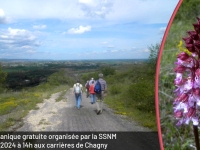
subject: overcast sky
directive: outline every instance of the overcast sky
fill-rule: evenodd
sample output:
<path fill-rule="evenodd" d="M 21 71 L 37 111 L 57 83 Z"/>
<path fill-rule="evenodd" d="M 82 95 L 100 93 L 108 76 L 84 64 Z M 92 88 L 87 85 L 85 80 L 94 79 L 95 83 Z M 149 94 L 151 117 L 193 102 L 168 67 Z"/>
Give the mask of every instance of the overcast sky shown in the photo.
<path fill-rule="evenodd" d="M 0 58 L 45 59 L 63 60 L 76 59 L 134 59 L 149 58 L 149 52 L 148 47 L 161 42 L 165 29 L 172 14 L 179 0 L 169 0 L 164 2 L 163 0 L 0 0 Z"/>

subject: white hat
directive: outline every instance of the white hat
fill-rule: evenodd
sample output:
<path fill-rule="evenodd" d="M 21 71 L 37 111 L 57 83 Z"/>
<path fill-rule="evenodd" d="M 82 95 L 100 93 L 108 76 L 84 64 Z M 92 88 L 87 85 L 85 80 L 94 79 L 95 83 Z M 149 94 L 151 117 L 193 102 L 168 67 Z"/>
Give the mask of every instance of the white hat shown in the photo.
<path fill-rule="evenodd" d="M 100 75 L 99 73 L 99 78 L 102 78 L 103 76 L 102 72 Z"/>

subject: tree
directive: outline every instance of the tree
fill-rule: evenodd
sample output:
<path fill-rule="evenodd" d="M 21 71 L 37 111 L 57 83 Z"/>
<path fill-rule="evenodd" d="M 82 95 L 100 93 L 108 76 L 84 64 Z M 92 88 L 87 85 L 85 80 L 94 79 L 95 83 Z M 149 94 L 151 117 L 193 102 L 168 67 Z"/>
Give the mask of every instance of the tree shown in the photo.
<path fill-rule="evenodd" d="M 3 90 L 5 86 L 5 82 L 7 77 L 7 73 L 3 72 L 1 63 L 0 66 L 0 92 L 3 91 Z"/>
<path fill-rule="evenodd" d="M 109 66 L 107 66 L 100 69 L 101 73 L 102 72 L 104 76 L 113 75 L 115 74 L 115 69 Z"/>
<path fill-rule="evenodd" d="M 151 45 L 149 48 L 150 52 L 149 59 L 149 63 L 152 67 L 156 67 L 156 64 L 159 50 L 160 46 L 161 45 L 157 43 L 156 45 Z"/>

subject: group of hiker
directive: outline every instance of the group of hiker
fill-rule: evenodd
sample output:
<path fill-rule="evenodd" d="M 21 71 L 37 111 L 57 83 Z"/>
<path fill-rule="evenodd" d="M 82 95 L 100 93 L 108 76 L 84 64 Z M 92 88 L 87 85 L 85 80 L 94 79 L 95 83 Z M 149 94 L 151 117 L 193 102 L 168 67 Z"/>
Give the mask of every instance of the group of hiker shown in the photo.
<path fill-rule="evenodd" d="M 92 78 L 86 82 L 85 86 L 86 90 L 86 96 L 87 98 L 90 97 L 91 103 L 92 104 L 96 103 L 97 109 L 97 111 L 96 111 L 98 115 L 102 113 L 103 111 L 103 105 L 104 95 L 107 91 L 107 84 L 105 80 L 103 79 L 103 75 L 102 73 L 98 75 L 99 77 L 99 79 L 95 81 L 94 78 Z M 73 89 L 75 95 L 76 101 L 76 105 L 77 109 L 80 109 L 81 100 L 82 100 L 83 87 L 79 80 L 76 81 L 78 82 L 74 84 Z"/>

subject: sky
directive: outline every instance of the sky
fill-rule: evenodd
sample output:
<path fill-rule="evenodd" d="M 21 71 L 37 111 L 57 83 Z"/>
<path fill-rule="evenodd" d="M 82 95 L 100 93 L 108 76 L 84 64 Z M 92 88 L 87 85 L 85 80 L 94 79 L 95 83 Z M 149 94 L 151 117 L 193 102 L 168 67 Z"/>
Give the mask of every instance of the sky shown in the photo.
<path fill-rule="evenodd" d="M 0 0 L 0 58 L 21 59 L 42 59 L 65 60 L 101 59 L 144 59 L 148 58 L 150 53 L 149 48 L 151 46 L 161 42 L 166 28 L 170 18 L 179 0 L 169 0 L 165 2 L 162 0 L 16 0 Z"/>

